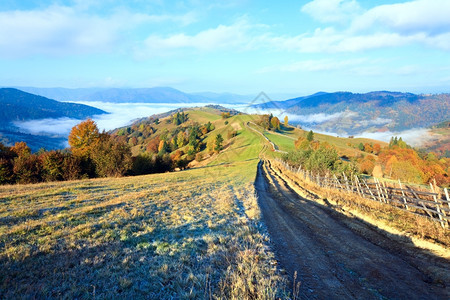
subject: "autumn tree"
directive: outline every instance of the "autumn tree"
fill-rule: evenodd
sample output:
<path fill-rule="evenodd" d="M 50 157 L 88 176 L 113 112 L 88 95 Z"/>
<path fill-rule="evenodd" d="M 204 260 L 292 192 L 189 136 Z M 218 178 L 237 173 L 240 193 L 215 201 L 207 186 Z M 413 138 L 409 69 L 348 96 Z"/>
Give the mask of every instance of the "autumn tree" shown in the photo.
<path fill-rule="evenodd" d="M 6 146 L 1 143 L 0 144 L 0 184 L 11 183 L 14 181 L 13 164 L 13 159 L 16 155 L 12 150 L 11 152 L 11 148 Z"/>
<path fill-rule="evenodd" d="M 24 154 L 26 155 L 19 156 L 14 159 L 14 163 L 13 170 L 16 181 L 20 183 L 36 183 L 41 181 L 41 165 L 38 156 L 34 154 Z"/>
<path fill-rule="evenodd" d="M 42 169 L 42 179 L 45 181 L 58 181 L 63 179 L 63 174 L 65 171 L 63 168 L 64 157 L 63 154 L 57 151 L 51 151 L 42 153 L 39 157 L 41 163 Z"/>
<path fill-rule="evenodd" d="M 71 146 L 71 150 L 73 154 L 83 157 L 87 157 L 90 153 L 93 145 L 98 141 L 99 137 L 99 131 L 97 126 L 95 122 L 91 119 L 86 119 L 88 120 L 84 121 L 72 128 L 68 138 L 69 145 Z"/>
<path fill-rule="evenodd" d="M 287 127 L 288 125 L 288 118 L 287 114 L 284 118 L 284 126 Z"/>
<path fill-rule="evenodd" d="M 280 130 L 280 122 L 278 118 L 277 117 L 273 117 L 270 122 L 272 126 L 273 129 L 276 130 Z"/>
<path fill-rule="evenodd" d="M 15 145 L 10 148 L 10 150 L 18 156 L 26 156 L 31 154 L 31 150 L 25 142 L 16 142 Z"/>
<path fill-rule="evenodd" d="M 177 143 L 177 148 L 180 148 L 187 144 L 185 143 L 187 142 L 185 137 L 185 133 L 182 131 L 180 131 L 177 135 L 177 139 L 176 137 Z"/>
<path fill-rule="evenodd" d="M 373 145 L 373 153 L 377 155 L 379 154 L 381 150 L 381 146 L 377 143 Z"/>
<path fill-rule="evenodd" d="M 158 153 L 158 149 L 159 147 L 160 141 L 159 137 L 156 137 L 149 142 L 146 147 L 146 150 L 151 153 Z"/>
<path fill-rule="evenodd" d="M 165 153 L 169 152 L 169 148 L 168 145 L 165 140 L 161 140 L 158 147 L 158 154 L 161 155 L 165 154 Z"/>
<path fill-rule="evenodd" d="M 364 146 L 364 151 L 370 153 L 374 152 L 373 151 L 373 146 L 371 144 L 367 143 L 365 143 Z"/>
<path fill-rule="evenodd" d="M 95 172 L 97 176 L 101 177 L 116 176 L 114 177 L 123 176 L 132 166 L 131 153 L 130 148 L 125 142 L 117 142 L 112 139 L 110 135 L 106 133 L 100 134 L 98 139 L 91 151 L 91 158 L 95 166 Z"/>
<path fill-rule="evenodd" d="M 80 158 L 69 153 L 64 155 L 63 163 L 62 164 L 62 168 L 64 171 L 62 175 L 64 180 L 74 180 L 79 179 L 83 177 L 83 173 L 82 166 L 83 163 L 81 158 Z"/>

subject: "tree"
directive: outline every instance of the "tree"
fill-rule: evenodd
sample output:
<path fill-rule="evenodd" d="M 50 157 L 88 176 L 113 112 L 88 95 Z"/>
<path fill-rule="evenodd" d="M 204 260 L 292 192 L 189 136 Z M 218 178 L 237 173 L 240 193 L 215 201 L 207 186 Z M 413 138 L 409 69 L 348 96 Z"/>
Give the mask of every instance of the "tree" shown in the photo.
<path fill-rule="evenodd" d="M 41 165 L 38 156 L 34 154 L 30 154 L 16 157 L 14 160 L 13 172 L 17 182 L 22 183 L 36 183 L 41 181 Z"/>
<path fill-rule="evenodd" d="M 185 135 L 183 131 L 180 131 L 177 136 L 177 144 L 178 148 L 179 148 L 183 147 L 186 143 L 186 140 Z"/>
<path fill-rule="evenodd" d="M 15 145 L 10 148 L 10 150 L 18 156 L 26 156 L 31 154 L 31 150 L 27 145 L 25 142 L 16 142 Z"/>
<path fill-rule="evenodd" d="M 272 119 L 271 117 L 271 124 L 273 129 L 276 130 L 280 130 L 280 122 L 278 118 L 277 117 L 273 117 Z"/>
<path fill-rule="evenodd" d="M 147 144 L 146 150 L 151 153 L 158 153 L 158 149 L 159 147 L 160 141 L 159 137 L 157 137 L 153 139 Z"/>
<path fill-rule="evenodd" d="M 218 152 L 223 149 L 222 142 L 223 144 L 223 138 L 221 134 L 217 134 L 215 140 L 215 145 L 214 149 L 217 153 Z"/>
<path fill-rule="evenodd" d="M 379 154 L 381 150 L 381 146 L 377 143 L 373 145 L 373 153 L 377 155 L 378 154 Z"/>
<path fill-rule="evenodd" d="M 62 163 L 62 168 L 64 171 L 62 175 L 64 180 L 73 180 L 80 179 L 82 176 L 82 159 L 69 153 L 64 155 L 63 164 Z"/>
<path fill-rule="evenodd" d="M 158 147 L 158 154 L 161 155 L 166 154 L 168 152 L 169 148 L 165 140 L 161 140 Z"/>
<path fill-rule="evenodd" d="M 284 119 L 284 126 L 287 127 L 288 125 L 288 116 L 286 115 Z"/>
<path fill-rule="evenodd" d="M 364 145 L 361 141 L 358 145 L 358 149 L 361 151 L 364 151 L 365 147 L 364 149 Z"/>
<path fill-rule="evenodd" d="M 42 179 L 45 181 L 58 181 L 63 179 L 63 174 L 66 170 L 63 170 L 63 165 L 64 157 L 62 153 L 55 151 L 43 152 L 39 157 L 41 162 L 42 168 Z"/>
<path fill-rule="evenodd" d="M 108 133 L 101 133 L 97 142 L 91 151 L 91 158 L 94 164 L 96 176 L 103 177 L 116 176 L 114 177 L 123 176 L 132 166 L 131 154 L 130 147 L 126 143 L 114 141 Z"/>
<path fill-rule="evenodd" d="M 74 155 L 82 156 L 87 157 L 90 153 L 93 145 L 98 141 L 99 137 L 99 131 L 97 126 L 95 122 L 91 119 L 86 119 L 88 120 L 84 121 L 72 128 L 68 138 L 69 145 L 71 146 L 71 150 Z"/>
<path fill-rule="evenodd" d="M 306 138 L 309 142 L 313 141 L 314 139 L 314 134 L 312 130 L 310 130 L 307 135 Z"/>
<path fill-rule="evenodd" d="M 373 148 L 371 144 L 367 143 L 365 143 L 364 146 L 364 151 L 370 153 L 374 152 L 373 151 Z"/>

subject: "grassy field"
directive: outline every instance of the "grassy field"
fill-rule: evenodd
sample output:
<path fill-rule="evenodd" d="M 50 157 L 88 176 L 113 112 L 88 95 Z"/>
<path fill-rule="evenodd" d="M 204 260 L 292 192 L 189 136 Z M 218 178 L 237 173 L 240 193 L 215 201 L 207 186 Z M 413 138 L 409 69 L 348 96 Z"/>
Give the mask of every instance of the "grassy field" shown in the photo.
<path fill-rule="evenodd" d="M 295 149 L 295 140 L 292 139 L 282 135 L 265 131 L 264 134 L 268 139 L 278 146 L 279 150 L 286 151 L 294 151 Z"/>
<path fill-rule="evenodd" d="M 273 255 L 267 248 L 268 238 L 259 222 L 259 211 L 252 183 L 255 178 L 257 159 L 179 172 L 115 179 L 111 178 L 46 184 L 6 186 L 0 188 L 0 298 L 116 298 L 236 298 L 271 298 L 284 295 L 284 282 L 274 269 Z"/>

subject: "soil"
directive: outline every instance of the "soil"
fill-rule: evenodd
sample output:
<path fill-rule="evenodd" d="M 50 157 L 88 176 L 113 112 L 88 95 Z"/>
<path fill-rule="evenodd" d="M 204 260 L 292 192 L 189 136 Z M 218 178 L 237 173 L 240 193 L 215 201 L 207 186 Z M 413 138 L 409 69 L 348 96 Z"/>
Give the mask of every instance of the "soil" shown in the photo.
<path fill-rule="evenodd" d="M 450 283 L 438 281 L 425 273 L 418 265 L 418 258 L 414 258 L 409 251 L 403 251 L 402 247 L 367 225 L 364 231 L 353 232 L 346 224 L 359 221 L 348 216 L 331 211 L 318 203 L 298 195 L 288 185 L 272 168 L 269 161 L 259 163 L 255 185 L 264 222 L 270 235 L 277 258 L 282 269 L 286 271 L 293 287 L 295 274 L 297 274 L 295 282 L 300 282 L 298 297 L 302 299 L 450 299 Z M 422 263 L 430 263 L 438 258 L 428 257 L 430 261 L 423 261 L 425 255 L 421 252 L 419 256 Z M 358 223 L 358 228 L 365 225 Z"/>

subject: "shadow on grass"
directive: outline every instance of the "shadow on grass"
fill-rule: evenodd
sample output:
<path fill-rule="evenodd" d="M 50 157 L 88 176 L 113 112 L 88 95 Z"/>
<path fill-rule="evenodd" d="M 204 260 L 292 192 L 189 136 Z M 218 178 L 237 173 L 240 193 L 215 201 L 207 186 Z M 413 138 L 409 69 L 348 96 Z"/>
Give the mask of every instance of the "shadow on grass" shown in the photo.
<path fill-rule="evenodd" d="M 52 249 L 40 250 L 38 244 L 29 245 L 30 255 L 16 259 L 0 256 L 0 299 L 9 299 L 20 297 L 32 299 L 66 298 L 70 299 L 115 298 L 124 298 L 169 299 L 190 297 L 195 298 L 209 298 L 210 291 L 204 289 L 209 284 L 212 288 L 212 292 L 217 292 L 218 283 L 225 275 L 230 264 L 236 261 L 236 251 L 228 250 L 226 242 L 231 237 L 226 233 L 236 229 L 231 228 L 237 219 L 228 215 L 215 215 L 214 229 L 207 229 L 207 219 L 194 220 L 186 224 L 169 228 L 160 222 L 155 223 L 155 228 L 152 232 L 139 235 L 121 235 L 123 231 L 116 228 L 111 240 L 101 242 L 83 237 L 69 244 L 63 237 Z M 135 224 L 136 233 L 141 232 L 139 227 L 147 217 L 143 216 L 127 219 L 127 224 Z M 228 219 L 222 225 L 217 222 L 218 219 Z M 207 251 L 212 247 L 217 247 L 217 251 Z M 5 247 L 5 243 L 0 243 L 1 248 Z M 102 230 L 99 225 L 95 230 Z"/>

